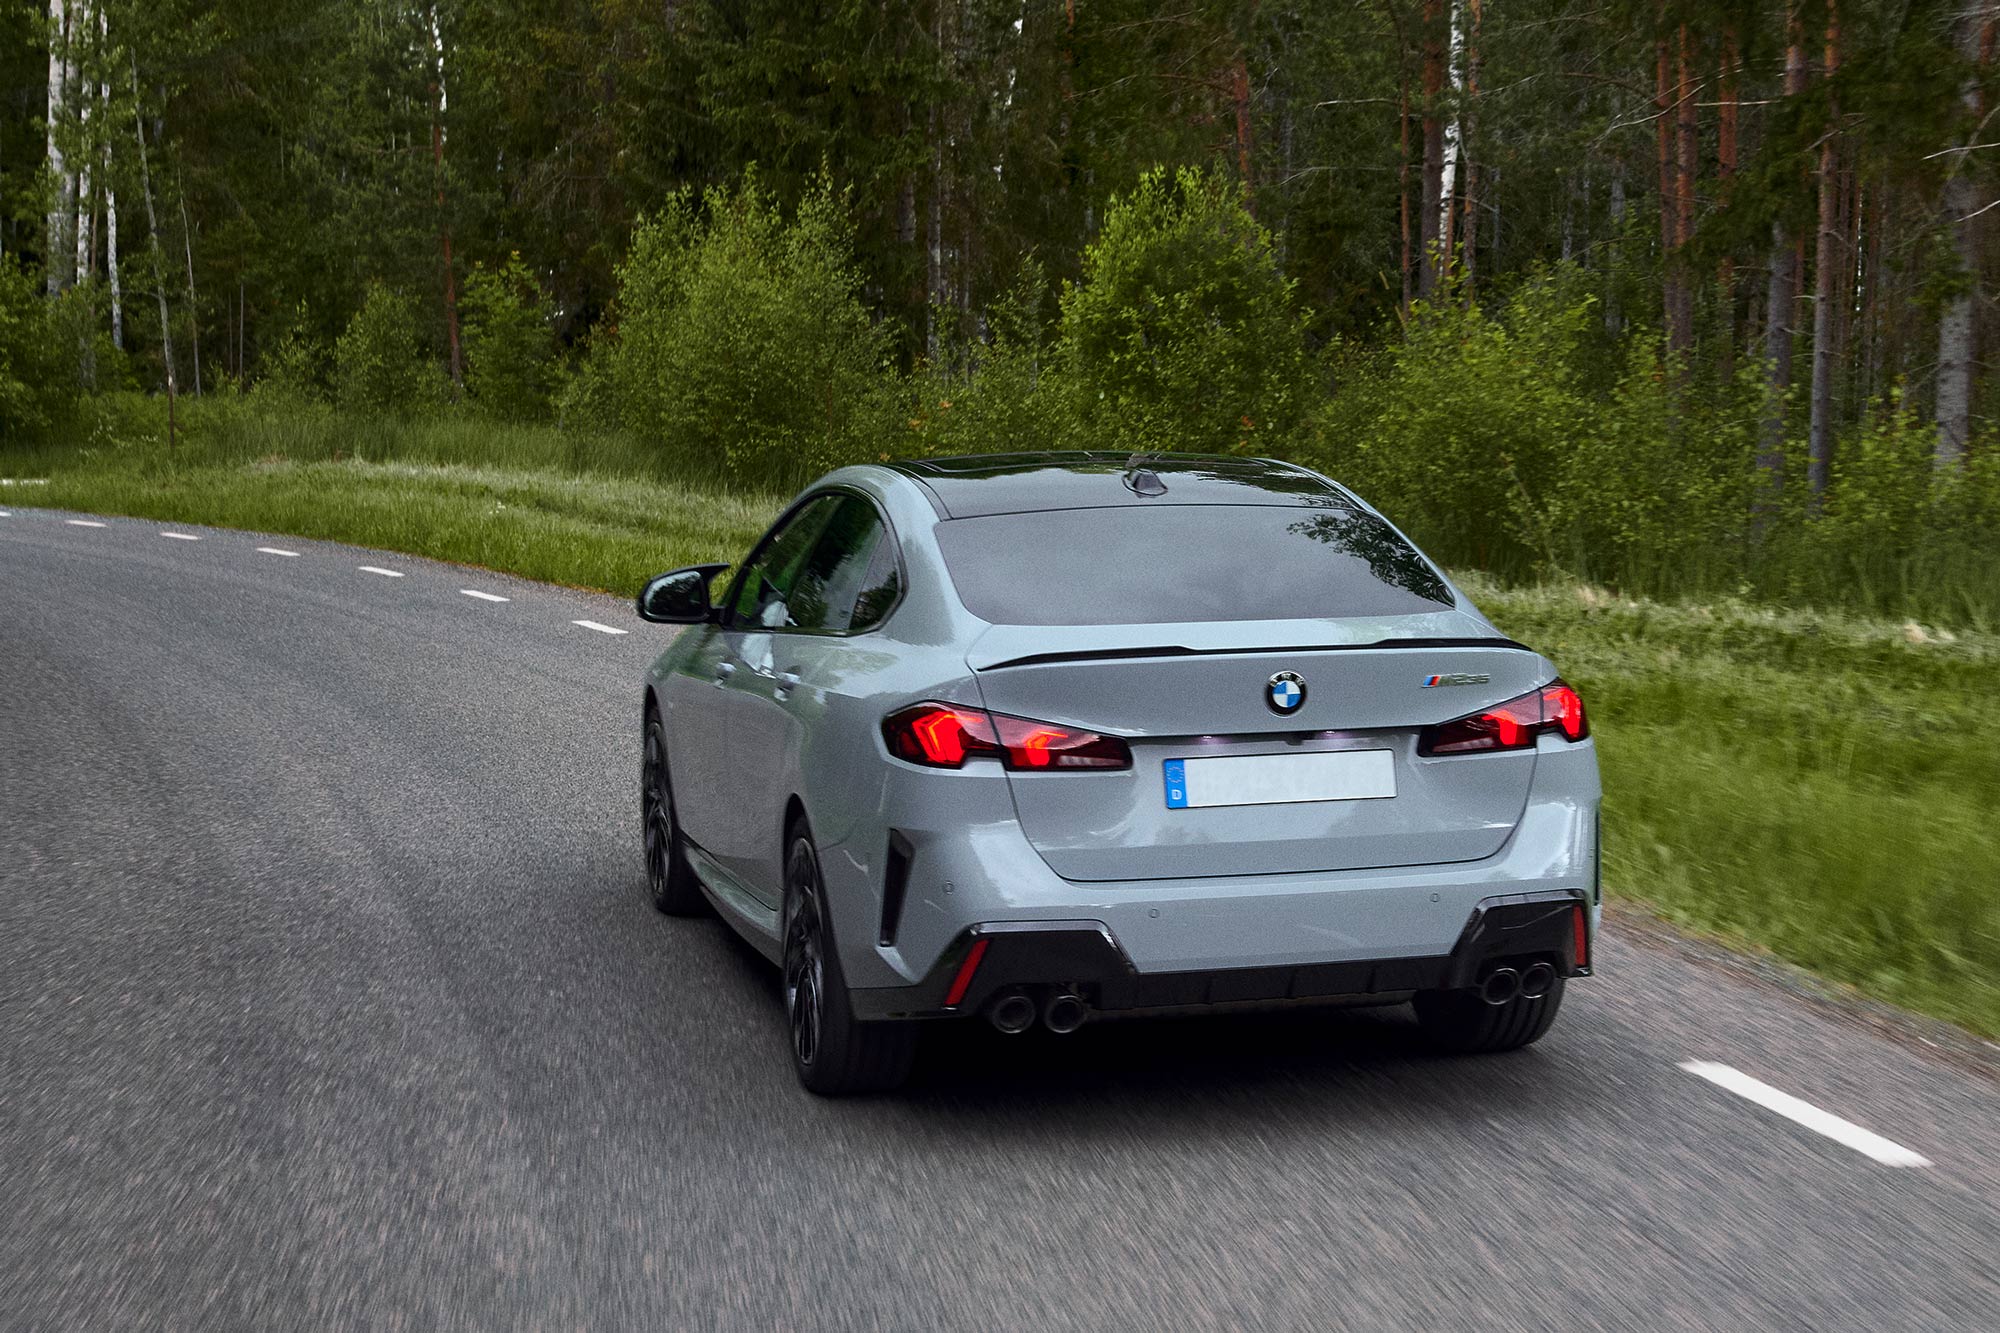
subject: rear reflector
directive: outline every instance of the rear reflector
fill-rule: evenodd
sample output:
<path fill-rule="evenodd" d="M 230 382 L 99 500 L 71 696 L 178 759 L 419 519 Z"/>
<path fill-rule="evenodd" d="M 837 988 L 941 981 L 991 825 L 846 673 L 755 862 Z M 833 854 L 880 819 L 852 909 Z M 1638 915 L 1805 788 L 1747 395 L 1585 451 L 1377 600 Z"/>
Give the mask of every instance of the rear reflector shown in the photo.
<path fill-rule="evenodd" d="M 995 757 L 1013 771 L 1046 771 L 1085 769 L 1112 770 L 1130 769 L 1132 761 L 1128 744 L 1117 737 L 945 703 L 925 702 L 903 709 L 883 719 L 883 736 L 892 755 L 909 762 L 933 767 L 960 768 L 969 757 Z"/>
<path fill-rule="evenodd" d="M 1574 946 L 1573 953 L 1573 966 L 1579 970 L 1590 967 L 1588 931 L 1584 908 L 1579 904 L 1574 908 L 1573 915 Z"/>
<path fill-rule="evenodd" d="M 944 1000 L 944 1006 L 948 1008 L 957 1007 L 964 998 L 987 949 L 990 941 L 983 937 L 975 940 L 958 970 Z"/>
<path fill-rule="evenodd" d="M 1559 680 L 1478 713 L 1425 729 L 1419 737 L 1419 754 L 1426 756 L 1533 749 L 1537 737 L 1544 732 L 1557 734 L 1574 743 L 1589 736 L 1588 720 L 1580 696 L 1565 682 Z"/>

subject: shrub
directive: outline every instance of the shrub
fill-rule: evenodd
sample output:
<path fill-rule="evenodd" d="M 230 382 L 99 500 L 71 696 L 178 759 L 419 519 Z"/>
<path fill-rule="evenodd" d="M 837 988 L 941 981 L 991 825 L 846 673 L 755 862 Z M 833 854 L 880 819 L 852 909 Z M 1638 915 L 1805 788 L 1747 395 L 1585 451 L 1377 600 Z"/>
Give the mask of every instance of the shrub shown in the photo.
<path fill-rule="evenodd" d="M 0 260 L 0 440 L 22 444 L 46 438 L 70 413 L 78 392 L 76 342 L 59 336 L 47 302 L 41 296 L 38 283 L 10 257 Z"/>
<path fill-rule="evenodd" d="M 1102 232 L 1083 255 L 1082 281 L 1063 293 L 1060 357 L 1091 434 L 1105 447 L 1270 452 L 1287 438 L 1303 412 L 1309 387 L 1302 318 L 1294 297 L 1294 284 L 1279 273 L 1270 234 L 1248 213 L 1242 188 L 1218 172 L 1161 168 L 1146 173 L 1131 193 L 1111 200 Z"/>
<path fill-rule="evenodd" d="M 253 387 L 251 397 L 256 400 L 287 408 L 322 405 L 328 401 L 328 386 L 331 374 L 331 357 L 326 345 L 316 334 L 308 307 L 302 301 L 295 310 L 293 320 L 276 342 L 260 359 L 260 376 Z"/>
<path fill-rule="evenodd" d="M 1414 307 L 1405 336 L 1377 355 L 1351 360 L 1316 431 L 1315 460 L 1388 512 L 1442 559 L 1492 568 L 1559 563 L 1566 553 L 1558 491 L 1571 474 L 1570 460 L 1601 431 L 1600 409 L 1581 388 L 1575 358 L 1593 326 L 1591 300 L 1550 281 L 1524 290 L 1499 319 L 1451 301 Z"/>
<path fill-rule="evenodd" d="M 416 314 L 411 302 L 401 294 L 379 284 L 371 285 L 363 303 L 335 344 L 333 362 L 334 393 L 339 406 L 347 411 L 405 416 L 442 403 L 445 393 L 442 373 L 426 354 L 419 337 Z"/>
<path fill-rule="evenodd" d="M 847 198 L 822 177 L 788 219 L 752 174 L 732 190 L 712 189 L 699 198 L 686 189 L 640 226 L 619 277 L 619 329 L 612 350 L 612 390 L 626 427 L 653 440 L 686 469 L 714 472 L 759 487 L 796 485 L 831 466 L 885 452 L 892 380 L 885 373 L 891 334 L 872 321 L 859 296 L 860 276 L 853 262 Z"/>
<path fill-rule="evenodd" d="M 505 420 L 534 421 L 547 416 L 552 381 L 553 341 L 541 311 L 540 290 L 516 251 L 497 272 L 477 265 L 469 275 L 462 304 L 466 391 L 471 403 L 484 414 Z"/>

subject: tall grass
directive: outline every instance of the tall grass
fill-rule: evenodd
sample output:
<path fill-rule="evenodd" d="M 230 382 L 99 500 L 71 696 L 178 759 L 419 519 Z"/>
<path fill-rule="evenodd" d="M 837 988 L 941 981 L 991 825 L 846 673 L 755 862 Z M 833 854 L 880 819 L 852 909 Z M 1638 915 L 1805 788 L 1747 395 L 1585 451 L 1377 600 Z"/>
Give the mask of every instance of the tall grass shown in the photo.
<path fill-rule="evenodd" d="M 1621 599 L 1574 585 L 1511 590 L 1474 579 L 1472 593 L 1502 628 L 1549 652 L 1591 707 L 1605 780 L 1606 876 L 1609 893 L 1645 902 L 1674 921 L 1756 946 L 1873 994 L 1996 1034 L 2000 1024 L 2000 827 L 1991 813 L 2000 791 L 2000 726 L 1989 697 L 2000 672 L 2000 636 L 1855 617 L 1777 611 L 1736 603 L 1679 605 Z"/>

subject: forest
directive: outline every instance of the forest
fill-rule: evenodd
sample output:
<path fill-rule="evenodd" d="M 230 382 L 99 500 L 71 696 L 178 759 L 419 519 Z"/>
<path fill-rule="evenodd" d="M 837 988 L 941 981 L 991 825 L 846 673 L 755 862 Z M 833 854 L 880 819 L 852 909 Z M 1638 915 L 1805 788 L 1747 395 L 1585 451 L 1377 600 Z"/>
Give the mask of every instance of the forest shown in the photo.
<path fill-rule="evenodd" d="M 1635 593 L 1724 595 L 1990 625 L 2000 616 L 2000 450 L 1994 443 L 1995 128 L 1992 0 L 1518 0 L 820 0 L 4 0 L 0 36 L 0 445 L 66 467 L 226 447 L 256 458 L 271 434 L 315 429 L 333 452 L 366 457 L 448 433 L 453 456 L 521 452 L 741 491 L 780 491 L 852 458 L 1047 447 L 1238 452 L 1299 458 L 1350 482 L 1450 562 L 1512 578 L 1561 573 Z"/>

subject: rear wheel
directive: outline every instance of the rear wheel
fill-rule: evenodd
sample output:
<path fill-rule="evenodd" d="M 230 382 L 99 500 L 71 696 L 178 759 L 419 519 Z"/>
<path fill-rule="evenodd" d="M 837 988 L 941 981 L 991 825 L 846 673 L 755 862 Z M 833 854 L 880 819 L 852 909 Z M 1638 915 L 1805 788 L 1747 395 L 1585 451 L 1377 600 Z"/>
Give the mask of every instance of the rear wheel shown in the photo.
<path fill-rule="evenodd" d="M 657 713 L 649 712 L 645 731 L 642 773 L 642 819 L 645 863 L 650 900 L 658 911 L 673 916 L 697 916 L 706 910 L 706 901 L 685 856 L 673 803 L 662 725 Z"/>
<path fill-rule="evenodd" d="M 1558 975 L 1545 995 L 1531 998 L 1517 994 L 1502 1005 L 1489 1004 L 1474 990 L 1420 991 L 1412 1002 L 1420 1026 L 1433 1044 L 1446 1051 L 1464 1054 L 1501 1052 L 1521 1048 L 1538 1040 L 1550 1029 L 1559 1009 L 1565 985 Z"/>
<path fill-rule="evenodd" d="M 787 854 L 784 918 L 783 985 L 792 1061 L 802 1085 L 823 1097 L 892 1089 L 906 1081 L 914 1060 L 916 1033 L 908 1022 L 860 1022 L 854 1018 L 830 924 L 816 853 L 804 826 L 794 827 Z"/>

